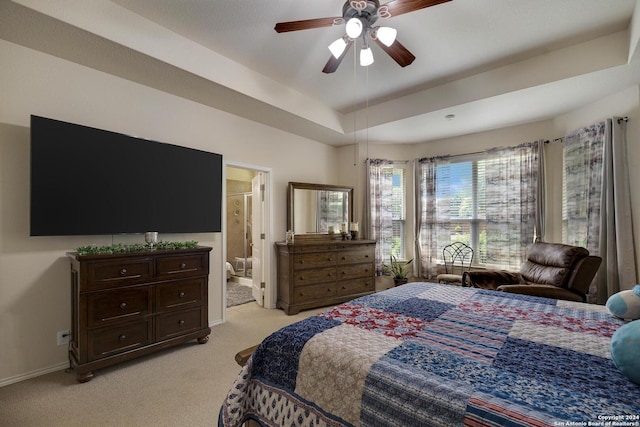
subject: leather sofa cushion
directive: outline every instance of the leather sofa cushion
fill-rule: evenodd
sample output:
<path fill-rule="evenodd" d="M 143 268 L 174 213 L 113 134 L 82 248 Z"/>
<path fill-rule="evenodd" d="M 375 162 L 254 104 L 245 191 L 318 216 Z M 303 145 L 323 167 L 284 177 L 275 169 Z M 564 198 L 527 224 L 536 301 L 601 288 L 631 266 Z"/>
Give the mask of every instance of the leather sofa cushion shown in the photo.
<path fill-rule="evenodd" d="M 589 252 L 585 248 L 553 243 L 538 242 L 530 247 L 527 258 L 520 271 L 522 279 L 527 283 L 546 284 L 561 287 L 565 287 L 571 268 L 578 260 L 588 256 Z"/>

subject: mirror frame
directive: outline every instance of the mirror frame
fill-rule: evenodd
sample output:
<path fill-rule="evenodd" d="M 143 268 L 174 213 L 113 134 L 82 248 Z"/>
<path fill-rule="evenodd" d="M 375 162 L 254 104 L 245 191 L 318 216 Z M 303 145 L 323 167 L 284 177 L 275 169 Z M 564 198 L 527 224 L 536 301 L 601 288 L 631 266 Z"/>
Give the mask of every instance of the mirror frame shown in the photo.
<path fill-rule="evenodd" d="M 295 230 L 294 225 L 295 224 L 294 211 L 295 198 L 294 193 L 296 189 L 303 190 L 337 191 L 340 191 L 348 193 L 348 200 L 349 218 L 348 222 L 350 223 L 354 221 L 354 204 L 353 195 L 354 191 L 353 187 L 350 187 L 338 185 L 331 185 L 295 182 L 288 182 L 287 203 L 287 230 Z M 308 237 L 316 236 L 323 237 L 329 237 L 330 235 L 326 233 L 311 233 L 295 234 L 296 238 L 301 236 Z"/>

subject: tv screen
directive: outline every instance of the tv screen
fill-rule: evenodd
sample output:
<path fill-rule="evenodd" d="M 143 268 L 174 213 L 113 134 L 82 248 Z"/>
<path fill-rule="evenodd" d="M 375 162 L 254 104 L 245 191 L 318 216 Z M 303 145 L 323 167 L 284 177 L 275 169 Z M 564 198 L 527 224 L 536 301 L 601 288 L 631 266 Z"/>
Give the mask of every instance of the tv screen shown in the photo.
<path fill-rule="evenodd" d="M 89 235 L 156 232 L 163 233 L 221 232 L 222 158 L 219 154 L 142 139 L 118 133 L 31 115 L 31 186 L 30 235 L 35 236 Z"/>

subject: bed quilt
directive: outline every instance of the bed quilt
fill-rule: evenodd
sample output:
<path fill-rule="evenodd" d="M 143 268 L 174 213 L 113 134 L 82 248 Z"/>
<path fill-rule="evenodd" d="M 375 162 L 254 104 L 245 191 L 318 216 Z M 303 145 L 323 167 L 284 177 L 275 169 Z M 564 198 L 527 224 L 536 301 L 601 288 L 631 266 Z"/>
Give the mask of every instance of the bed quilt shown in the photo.
<path fill-rule="evenodd" d="M 220 426 L 238 426 L 247 419 L 255 419 L 265 426 L 530 426 L 640 425 L 640 387 L 630 381 L 616 369 L 610 357 L 610 341 L 613 334 L 624 322 L 609 315 L 605 307 L 538 297 L 428 283 L 411 283 L 387 291 L 353 300 L 279 330 L 263 341 L 243 368 L 221 408 L 218 421 Z"/>

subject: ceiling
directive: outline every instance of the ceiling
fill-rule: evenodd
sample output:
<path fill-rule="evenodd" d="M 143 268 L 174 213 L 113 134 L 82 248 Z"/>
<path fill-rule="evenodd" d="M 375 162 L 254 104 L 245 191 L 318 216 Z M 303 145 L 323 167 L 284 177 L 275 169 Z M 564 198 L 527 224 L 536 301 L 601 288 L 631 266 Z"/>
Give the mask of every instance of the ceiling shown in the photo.
<path fill-rule="evenodd" d="M 634 13 L 640 21 L 640 0 L 456 0 L 377 22 L 398 29 L 398 40 L 417 57 L 414 63 L 402 69 L 374 44 L 375 63 L 365 68 L 355 64 L 354 47 L 333 75 L 320 72 L 331 55 L 326 46 L 344 34 L 344 25 L 278 34 L 273 28 L 276 22 L 340 16 L 344 0 L 301 1 L 297 0 L 110 0 L 56 0 L 14 0 L 11 12 L 20 19 L 77 29 L 83 33 L 82 41 L 73 39 L 77 48 L 55 54 L 73 59 L 84 49 L 83 62 L 100 69 L 98 57 L 91 59 L 89 38 L 102 40 L 102 49 L 133 52 L 140 59 L 180 75 L 180 82 L 191 80 L 203 91 L 218 95 L 216 100 L 195 100 L 329 145 L 348 145 L 365 133 L 371 143 L 417 143 L 485 130 L 547 119 L 640 82 L 640 49 L 637 31 L 629 31 Z M 188 98 L 198 98 L 175 86 L 172 91 Z"/>

